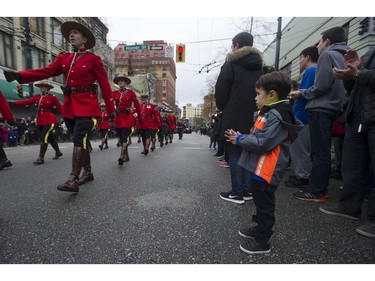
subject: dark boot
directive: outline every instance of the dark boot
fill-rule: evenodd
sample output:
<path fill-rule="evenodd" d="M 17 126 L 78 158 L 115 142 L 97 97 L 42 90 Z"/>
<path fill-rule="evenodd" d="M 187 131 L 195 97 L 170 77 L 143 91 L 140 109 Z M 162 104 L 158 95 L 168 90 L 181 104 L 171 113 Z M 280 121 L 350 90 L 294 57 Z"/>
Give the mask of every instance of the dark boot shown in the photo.
<path fill-rule="evenodd" d="M 142 139 L 143 147 L 144 148 L 142 152 L 141 153 L 141 154 L 145 154 L 146 146 L 146 140 Z"/>
<path fill-rule="evenodd" d="M 118 160 L 118 165 L 122 166 L 125 161 L 126 158 L 128 159 L 126 161 L 129 161 L 129 158 L 127 154 L 127 149 L 128 145 L 125 141 L 124 143 L 122 143 L 121 147 L 121 151 L 120 158 Z"/>
<path fill-rule="evenodd" d="M 149 151 L 150 142 L 150 139 L 146 139 L 145 144 L 145 148 L 144 153 L 145 157 L 148 153 Z"/>
<path fill-rule="evenodd" d="M 128 153 L 128 148 L 129 144 L 127 143 L 125 143 L 125 147 L 124 149 L 123 156 L 124 162 L 126 162 L 130 160 Z"/>
<path fill-rule="evenodd" d="M 68 180 L 65 183 L 58 186 L 57 189 L 61 191 L 74 192 L 78 192 L 79 190 L 79 176 L 85 159 L 85 155 L 86 151 L 83 147 L 74 147 L 73 149 L 72 164 L 72 170 Z"/>
<path fill-rule="evenodd" d="M 103 145 L 105 141 L 106 140 L 102 139 L 101 143 L 98 147 L 101 149 L 99 150 L 103 150 Z"/>
<path fill-rule="evenodd" d="M 83 167 L 83 172 L 82 176 L 79 180 L 79 185 L 82 185 L 86 183 L 86 182 L 93 181 L 94 179 L 94 178 L 91 167 L 91 162 L 90 153 L 87 149 L 85 152 L 85 157 Z"/>
<path fill-rule="evenodd" d="M 11 161 L 7 159 L 5 152 L 3 148 L 3 145 L 1 141 L 0 143 L 0 170 L 4 169 L 6 167 L 11 167 L 12 165 Z"/>
<path fill-rule="evenodd" d="M 154 151 L 156 147 L 155 145 L 156 141 L 156 139 L 152 139 L 151 151 Z"/>
<path fill-rule="evenodd" d="M 105 139 L 104 144 L 104 149 L 108 149 L 108 139 Z"/>
<path fill-rule="evenodd" d="M 45 142 L 41 143 L 40 148 L 40 152 L 39 156 L 37 160 L 32 163 L 35 165 L 45 164 L 44 163 L 44 156 L 46 152 L 48 145 L 48 143 L 43 143 Z"/>
<path fill-rule="evenodd" d="M 56 141 L 52 141 L 54 142 L 51 142 L 51 145 L 55 151 L 55 156 L 51 159 L 56 160 L 60 157 L 63 156 L 62 152 L 60 150 L 57 142 Z"/>

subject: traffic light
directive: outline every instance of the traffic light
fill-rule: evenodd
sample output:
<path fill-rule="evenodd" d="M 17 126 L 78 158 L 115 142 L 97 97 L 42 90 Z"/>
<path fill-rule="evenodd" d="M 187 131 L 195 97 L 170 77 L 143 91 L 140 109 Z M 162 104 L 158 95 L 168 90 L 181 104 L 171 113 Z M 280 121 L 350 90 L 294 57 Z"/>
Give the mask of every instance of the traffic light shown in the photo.
<path fill-rule="evenodd" d="M 181 44 L 178 44 L 176 47 L 176 62 L 185 62 L 185 45 Z"/>
<path fill-rule="evenodd" d="M 19 98 L 23 99 L 23 89 L 21 85 L 18 85 L 17 88 L 17 90 Z"/>

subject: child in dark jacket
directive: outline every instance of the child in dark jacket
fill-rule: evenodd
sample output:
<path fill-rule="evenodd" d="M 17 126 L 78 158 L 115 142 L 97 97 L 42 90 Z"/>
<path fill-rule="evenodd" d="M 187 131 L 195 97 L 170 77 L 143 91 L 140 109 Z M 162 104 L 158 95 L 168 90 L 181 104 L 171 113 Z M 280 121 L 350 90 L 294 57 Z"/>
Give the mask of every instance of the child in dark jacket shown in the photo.
<path fill-rule="evenodd" d="M 297 137 L 299 131 L 303 128 L 303 124 L 292 114 L 291 107 L 287 97 L 291 89 L 291 82 L 289 78 L 281 72 L 273 72 L 261 76 L 256 83 L 256 96 L 255 100 L 259 110 L 255 115 L 255 122 L 249 134 L 241 134 L 230 129 L 226 131 L 226 135 L 227 141 L 240 146 L 243 150 L 238 164 L 249 171 L 252 181 L 254 203 L 256 207 L 256 214 L 252 216 L 252 221 L 249 227 L 240 230 L 239 233 L 242 237 L 248 238 L 247 242 L 240 245 L 240 249 L 244 252 L 249 254 L 264 253 L 270 253 L 271 238 L 273 234 L 272 228 L 275 223 L 275 191 L 282 180 L 287 168 L 289 157 L 289 143 Z"/>

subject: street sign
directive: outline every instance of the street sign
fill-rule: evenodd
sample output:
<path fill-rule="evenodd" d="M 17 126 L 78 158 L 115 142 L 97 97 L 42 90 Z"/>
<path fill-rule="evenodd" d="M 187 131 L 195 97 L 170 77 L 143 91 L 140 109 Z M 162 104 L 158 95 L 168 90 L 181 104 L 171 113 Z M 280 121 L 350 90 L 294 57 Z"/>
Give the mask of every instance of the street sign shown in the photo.
<path fill-rule="evenodd" d="M 165 57 L 168 58 L 173 58 L 174 56 L 174 47 L 172 46 L 166 46 L 165 53 Z"/>
<path fill-rule="evenodd" d="M 144 50 L 148 50 L 148 45 L 146 44 L 142 44 L 140 45 L 128 45 L 124 47 L 124 51 L 129 51 Z"/>
<path fill-rule="evenodd" d="M 150 50 L 163 50 L 163 46 L 150 46 Z"/>

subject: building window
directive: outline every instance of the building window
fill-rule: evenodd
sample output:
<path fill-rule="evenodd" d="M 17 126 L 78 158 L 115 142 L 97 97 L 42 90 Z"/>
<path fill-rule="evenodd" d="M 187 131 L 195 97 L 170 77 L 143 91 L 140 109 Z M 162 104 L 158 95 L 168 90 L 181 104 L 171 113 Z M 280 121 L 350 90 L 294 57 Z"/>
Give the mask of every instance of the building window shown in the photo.
<path fill-rule="evenodd" d="M 64 48 L 64 39 L 61 33 L 61 32 L 60 28 L 61 24 L 60 22 L 54 19 L 52 19 L 52 27 L 51 25 L 52 31 L 51 29 L 52 37 L 52 43 L 53 43 L 58 46 Z"/>
<path fill-rule="evenodd" d="M 164 64 L 162 67 L 163 72 L 164 71 L 168 70 L 167 69 L 167 68 Z"/>
<path fill-rule="evenodd" d="M 162 77 L 166 78 L 167 77 L 166 73 L 162 73 Z"/>
<path fill-rule="evenodd" d="M 43 38 L 45 38 L 45 18 L 41 17 L 30 17 L 29 20 L 30 26 L 30 30 L 38 35 Z"/>
<path fill-rule="evenodd" d="M 14 68 L 14 59 L 12 49 L 12 40 L 11 36 L 5 33 L 1 32 L 0 33 L 0 65 L 2 65 L 10 68 Z"/>

